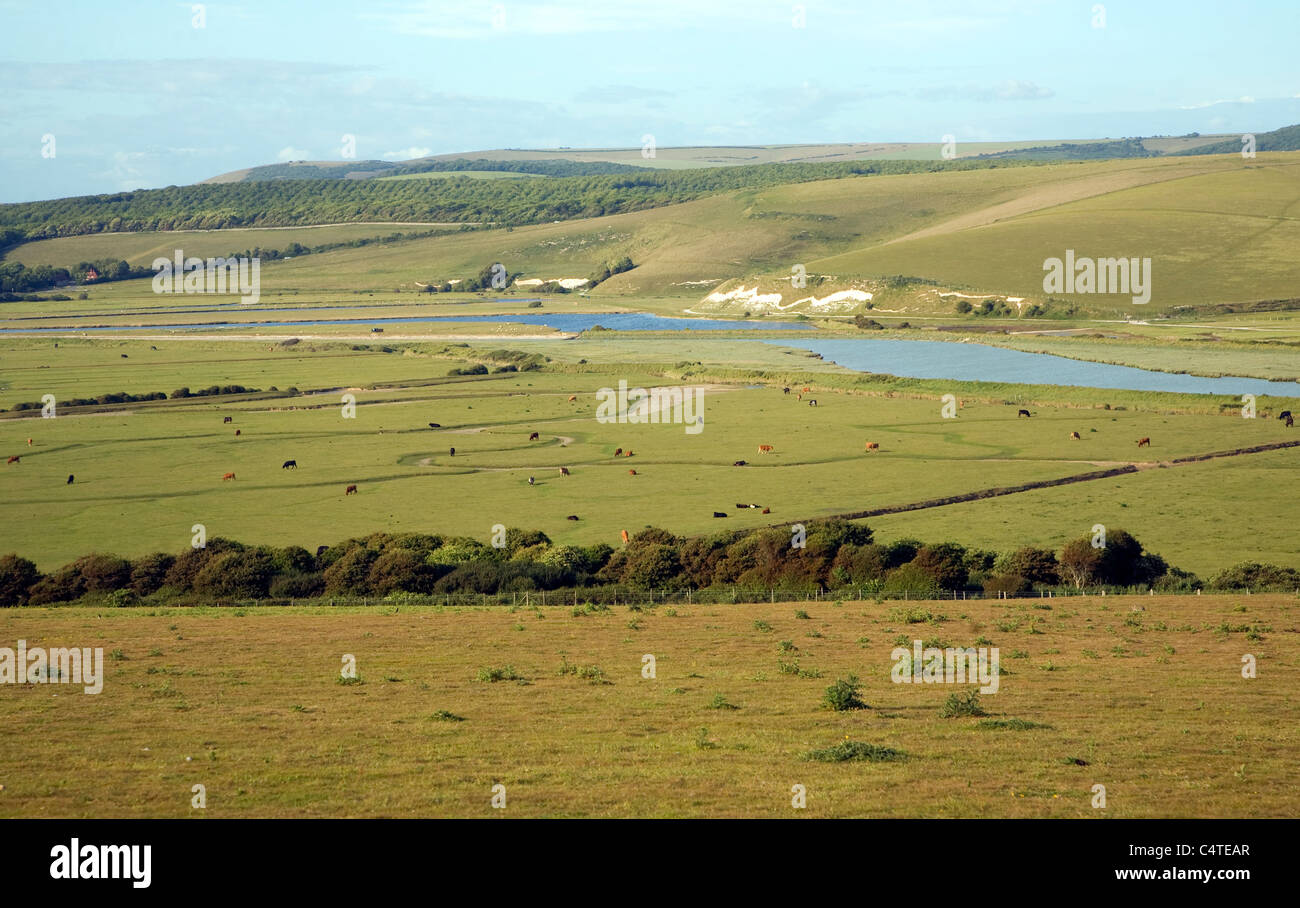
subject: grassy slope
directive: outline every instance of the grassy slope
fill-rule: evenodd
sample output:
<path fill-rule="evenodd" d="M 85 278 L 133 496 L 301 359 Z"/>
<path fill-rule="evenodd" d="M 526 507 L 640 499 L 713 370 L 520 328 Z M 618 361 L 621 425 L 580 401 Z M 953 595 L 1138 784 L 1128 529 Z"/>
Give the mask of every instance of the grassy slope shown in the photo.
<path fill-rule="evenodd" d="M 492 785 L 507 786 L 506 816 L 1284 817 L 1300 811 L 1300 774 L 1294 756 L 1297 719 L 1296 603 L 1290 596 L 1056 598 L 1045 611 L 1037 601 L 913 603 L 933 623 L 905 624 L 896 603 L 821 602 L 685 607 L 573 617 L 568 609 L 208 610 L 5 609 L 0 636 L 38 646 L 103 646 L 107 679 L 100 695 L 0 684 L 7 734 L 41 746 L 0 748 L 0 817 L 193 816 L 191 786 L 206 785 L 206 816 L 492 816 Z M 1004 676 L 982 704 L 995 720 L 1021 719 L 1047 726 L 1025 730 L 980 728 L 978 719 L 938 717 L 952 685 L 891 685 L 889 654 L 897 638 L 999 646 Z M 895 748 L 908 756 L 902 762 L 824 764 L 800 758 L 847 738 Z M 848 674 L 860 676 L 869 710 L 832 712 L 818 707 L 825 687 Z M 478 670 L 508 664 L 530 682 L 476 683 Z M 600 685 L 557 674 L 562 663 L 600 668 L 611 683 Z M 362 685 L 335 684 L 343 653 L 355 654 Z M 1242 680 L 1239 661 L 1245 651 L 1259 658 L 1259 678 Z M 807 809 L 790 810 L 793 784 L 807 787 Z M 795 660 L 818 678 L 783 674 L 778 663 Z M 656 655 L 656 679 L 640 677 L 644 653 Z M 1095 783 L 1107 788 L 1106 809 L 1091 807 Z M 780 656 L 776 641 L 789 639 L 799 652 Z M 709 709 L 718 694 L 738 709 Z M 437 721 L 439 709 L 465 718 L 462 722 Z"/>

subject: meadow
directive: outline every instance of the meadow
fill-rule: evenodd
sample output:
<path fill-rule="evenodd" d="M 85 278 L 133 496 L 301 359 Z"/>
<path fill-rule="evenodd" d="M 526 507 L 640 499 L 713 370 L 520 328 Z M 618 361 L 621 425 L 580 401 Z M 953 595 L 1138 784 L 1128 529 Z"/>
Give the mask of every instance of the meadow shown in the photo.
<path fill-rule="evenodd" d="M 825 601 L 595 610 L 564 608 L 18 609 L 0 611 L 0 641 L 6 645 L 103 647 L 105 684 L 96 696 L 65 685 L 0 685 L 8 745 L 0 751 L 0 817 L 490 817 L 1285 817 L 1300 811 L 1300 772 L 1294 759 L 1300 706 L 1291 694 L 1300 678 L 1293 595 L 1204 596 L 920 602 Z M 1000 652 L 999 690 L 977 697 L 982 715 L 943 716 L 945 703 L 967 685 L 890 683 L 891 650 L 915 640 L 938 646 L 995 646 Z M 892 750 L 883 761 L 820 762 L 807 756 L 847 742 Z M 867 709 L 834 711 L 822 704 L 828 686 L 853 675 Z M 344 654 L 355 656 L 357 681 L 340 684 Z M 491 808 L 495 785 L 505 785 L 505 810 Z M 1241 675 L 1246 653 L 1257 659 L 1257 678 Z M 791 807 L 795 784 L 806 790 L 806 809 Z M 205 786 L 206 808 L 190 806 L 199 784 Z M 654 656 L 654 678 L 642 677 L 645 655 Z M 1106 807 L 1094 807 L 1096 785 L 1105 786 Z"/>

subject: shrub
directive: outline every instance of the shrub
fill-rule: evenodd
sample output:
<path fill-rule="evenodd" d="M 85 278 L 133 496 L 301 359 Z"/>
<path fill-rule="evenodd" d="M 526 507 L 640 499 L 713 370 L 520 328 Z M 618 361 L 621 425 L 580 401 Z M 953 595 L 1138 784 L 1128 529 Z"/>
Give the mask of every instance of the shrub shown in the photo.
<path fill-rule="evenodd" d="M 823 699 L 823 705 L 831 710 L 842 711 L 865 709 L 869 708 L 867 704 L 861 700 L 858 693 L 861 686 L 858 677 L 851 675 L 846 678 L 837 680 L 834 684 L 826 689 Z"/>
<path fill-rule="evenodd" d="M 30 588 L 40 579 L 40 575 L 34 563 L 15 554 L 11 554 L 0 557 L 0 607 L 9 607 L 25 605 L 28 601 Z"/>
<path fill-rule="evenodd" d="M 988 714 L 979 705 L 979 695 L 977 689 L 971 689 L 961 693 L 953 693 L 948 696 L 939 713 L 940 718 L 973 717 L 984 716 Z"/>
<path fill-rule="evenodd" d="M 479 668 L 476 677 L 476 681 L 492 683 L 512 680 L 516 681 L 525 680 L 522 676 L 516 673 L 512 665 L 501 667 Z"/>
<path fill-rule="evenodd" d="M 876 762 L 888 762 L 904 760 L 906 756 L 903 752 L 890 748 L 863 742 L 846 740 L 829 748 L 807 751 L 802 758 L 809 761 L 830 762 L 846 762 L 853 761 Z"/>

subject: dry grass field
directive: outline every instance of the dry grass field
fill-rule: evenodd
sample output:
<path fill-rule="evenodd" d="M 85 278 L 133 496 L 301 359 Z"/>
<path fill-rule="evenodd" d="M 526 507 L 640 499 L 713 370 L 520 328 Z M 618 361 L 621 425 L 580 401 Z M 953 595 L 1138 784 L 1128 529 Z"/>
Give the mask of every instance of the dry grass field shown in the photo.
<path fill-rule="evenodd" d="M 1300 812 L 1297 600 L 1284 594 L 923 602 L 801 602 L 752 605 L 686 605 L 574 612 L 572 605 L 506 609 L 372 608 L 212 610 L 12 609 L 0 614 L 0 645 L 103 647 L 106 679 L 98 696 L 69 685 L 0 685 L 6 744 L 0 751 L 0 817 L 125 817 L 492 816 L 492 786 L 506 786 L 506 815 L 564 817 L 1171 817 L 1284 817 Z M 959 686 L 891 684 L 892 647 L 916 639 L 942 646 L 997 646 L 1001 656 L 1000 690 L 980 698 L 987 717 L 941 718 L 941 706 Z M 882 762 L 815 762 L 803 755 L 847 740 L 900 750 L 902 759 Z M 859 676 L 867 709 L 836 712 L 820 706 L 825 688 L 848 675 Z M 343 654 L 355 655 L 360 683 L 339 684 Z M 508 667 L 520 680 L 477 681 L 483 671 Z M 1258 659 L 1258 678 L 1242 678 L 1242 656 Z M 791 808 L 791 789 L 806 786 L 807 809 Z M 190 807 L 195 784 L 206 786 L 206 810 Z M 656 657 L 656 678 L 642 678 L 643 655 Z M 1096 784 L 1106 787 L 1106 808 L 1091 806 Z"/>

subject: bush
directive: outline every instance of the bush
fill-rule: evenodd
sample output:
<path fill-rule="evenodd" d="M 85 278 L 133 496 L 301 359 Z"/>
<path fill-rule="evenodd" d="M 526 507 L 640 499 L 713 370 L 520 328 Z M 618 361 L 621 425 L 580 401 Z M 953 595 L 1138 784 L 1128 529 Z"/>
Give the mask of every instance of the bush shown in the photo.
<path fill-rule="evenodd" d="M 851 761 L 882 762 L 900 761 L 907 758 L 903 752 L 894 749 L 863 742 L 846 740 L 829 748 L 807 751 L 802 758 L 809 761 L 830 762 L 847 762 Z"/>
<path fill-rule="evenodd" d="M 953 693 L 948 696 L 939 713 L 940 718 L 973 717 L 984 716 L 988 714 L 980 707 L 978 690 L 971 689 L 961 693 Z"/>
<path fill-rule="evenodd" d="M 34 563 L 15 554 L 10 554 L 0 557 L 0 607 L 20 606 L 26 604 L 29 598 L 29 590 L 41 577 Z"/>
<path fill-rule="evenodd" d="M 168 572 L 176 560 L 174 556 L 162 553 L 154 553 L 142 557 L 133 562 L 131 568 L 131 588 L 138 596 L 148 596 L 163 587 Z"/>
<path fill-rule="evenodd" d="M 1294 589 L 1300 586 L 1300 570 L 1263 563 L 1243 562 L 1224 570 L 1210 578 L 1209 585 L 1212 589 L 1245 589 L 1260 590 L 1268 588 L 1285 589 Z"/>
<path fill-rule="evenodd" d="M 826 689 L 823 699 L 823 706 L 835 711 L 844 711 L 864 709 L 869 709 L 868 705 L 860 699 L 858 693 L 861 685 L 859 679 L 855 675 L 851 675 L 846 678 L 837 680 L 834 684 Z"/>

